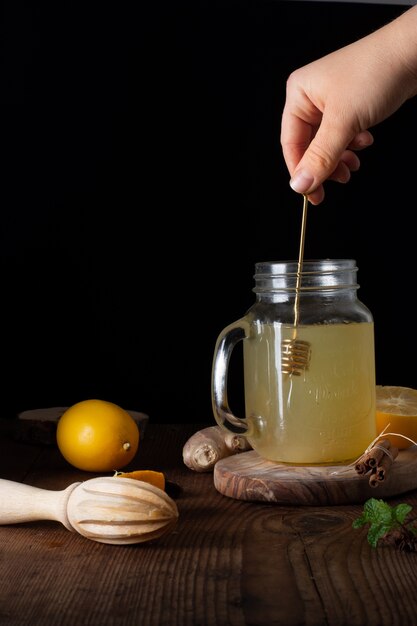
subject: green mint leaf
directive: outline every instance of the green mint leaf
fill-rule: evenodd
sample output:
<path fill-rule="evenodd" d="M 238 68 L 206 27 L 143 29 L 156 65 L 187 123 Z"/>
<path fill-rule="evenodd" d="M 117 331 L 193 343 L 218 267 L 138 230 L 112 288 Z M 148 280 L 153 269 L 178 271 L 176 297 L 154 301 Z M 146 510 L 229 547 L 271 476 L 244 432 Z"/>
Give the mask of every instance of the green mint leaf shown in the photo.
<path fill-rule="evenodd" d="M 390 525 L 382 525 L 372 524 L 369 529 L 367 536 L 368 542 L 373 548 L 376 548 L 379 540 L 386 535 L 390 531 L 391 527 Z"/>
<path fill-rule="evenodd" d="M 370 545 L 376 549 L 378 541 L 403 525 L 406 517 L 412 509 L 410 505 L 402 503 L 393 508 L 384 501 L 373 498 L 369 498 L 365 503 L 362 515 L 354 520 L 352 524 L 353 528 L 360 528 L 369 523 L 369 528 L 367 538 Z M 412 533 L 417 534 L 413 528 Z"/>
<path fill-rule="evenodd" d="M 361 528 L 363 526 L 367 523 L 367 519 L 366 521 L 363 516 L 360 517 L 355 519 L 352 524 L 352 527 L 355 529 Z"/>
<path fill-rule="evenodd" d="M 384 501 L 372 498 L 365 501 L 363 514 L 352 523 L 354 527 L 358 528 L 368 523 L 388 523 L 392 520 L 391 509 Z"/>
<path fill-rule="evenodd" d="M 405 520 L 405 519 L 412 509 L 410 505 L 403 503 L 398 505 L 393 509 L 393 517 L 398 523 L 403 524 Z"/>
<path fill-rule="evenodd" d="M 385 501 L 372 498 L 365 503 L 364 512 L 366 517 L 370 523 L 385 524 L 390 524 L 392 520 L 392 509 Z"/>

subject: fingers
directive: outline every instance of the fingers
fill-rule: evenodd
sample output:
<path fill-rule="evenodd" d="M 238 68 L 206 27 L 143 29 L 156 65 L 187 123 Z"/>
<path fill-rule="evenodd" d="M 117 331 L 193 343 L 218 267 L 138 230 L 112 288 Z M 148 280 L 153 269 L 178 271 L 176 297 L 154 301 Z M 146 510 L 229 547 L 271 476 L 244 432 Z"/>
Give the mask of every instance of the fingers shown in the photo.
<path fill-rule="evenodd" d="M 335 169 L 332 173 L 328 178 L 328 180 L 332 180 L 341 183 L 346 183 L 350 180 L 351 176 L 351 172 L 355 172 L 359 170 L 360 166 L 360 160 L 358 156 L 351 150 L 346 150 L 342 155 L 340 160 Z"/>
<path fill-rule="evenodd" d="M 347 183 L 351 177 L 351 173 L 360 170 L 360 160 L 355 152 L 363 149 L 373 144 L 373 135 L 368 131 L 362 131 L 358 133 L 350 140 L 345 141 L 346 149 L 340 148 L 336 137 L 327 130 L 327 137 L 335 138 L 333 145 L 323 147 L 320 142 L 320 128 L 315 137 L 302 155 L 295 169 L 290 181 L 290 185 L 293 190 L 299 193 L 308 194 L 311 204 L 318 204 L 323 201 L 324 197 L 323 183 L 327 180 L 331 180 L 341 183 Z M 294 150 L 291 158 L 294 158 Z"/>
<path fill-rule="evenodd" d="M 346 150 L 342 155 L 340 160 L 335 169 L 327 179 L 344 184 L 348 182 L 351 178 L 351 173 L 359 170 L 360 166 L 360 158 L 351 150 Z M 323 184 L 319 184 L 315 189 L 308 193 L 310 204 L 317 205 L 323 201 L 325 196 Z M 301 189 L 303 184 L 308 184 L 312 185 L 311 179 L 303 180 L 304 172 L 298 171 L 296 175 L 291 179 L 290 184 L 294 191 L 297 191 L 297 185 L 300 185 Z M 297 174 L 299 178 L 297 180 Z"/>
<path fill-rule="evenodd" d="M 358 133 L 350 143 L 347 147 L 352 150 L 361 150 L 372 145 L 374 141 L 373 135 L 367 130 Z"/>
<path fill-rule="evenodd" d="M 314 185 L 314 181 L 304 170 L 297 170 L 295 174 L 290 181 L 290 185 L 293 190 L 299 193 L 307 193 L 310 202 L 315 205 L 320 204 L 324 198 L 324 191 L 323 184 Z M 345 151 L 342 156 L 334 171 L 328 176 L 326 180 L 332 180 L 344 184 L 350 181 L 351 172 L 359 171 L 360 166 L 360 160 L 354 152 L 350 151 Z M 303 187 L 308 190 L 302 191 Z"/>
<path fill-rule="evenodd" d="M 294 191 L 308 195 L 311 203 L 318 204 L 324 199 L 323 183 L 328 179 L 347 184 L 351 177 L 351 173 L 360 169 L 360 160 L 355 153 L 373 144 L 373 135 L 367 130 L 358 129 L 358 117 L 346 114 L 346 107 L 341 107 L 339 102 L 331 102 L 324 111 L 322 106 L 314 103 L 312 98 L 293 81 L 288 86 L 286 103 L 284 107 L 281 124 L 281 142 L 284 159 L 291 176 L 290 185 Z"/>
<path fill-rule="evenodd" d="M 324 188 L 323 185 L 319 185 L 315 190 L 315 191 L 308 194 L 308 198 L 310 203 L 314 205 L 318 205 L 324 200 L 325 194 Z"/>
<path fill-rule="evenodd" d="M 302 110 L 299 113 L 296 103 L 293 104 L 289 94 L 284 108 L 281 123 L 281 135 L 280 140 L 285 161 L 290 174 L 293 175 L 300 161 L 314 138 L 321 121 L 322 116 L 320 112 L 317 117 L 316 125 L 313 124 L 311 111 L 308 116 L 303 115 L 302 107 L 298 107 Z M 308 100 L 306 105 L 303 100 L 303 106 L 308 106 Z M 307 117 L 307 121 L 303 118 Z"/>

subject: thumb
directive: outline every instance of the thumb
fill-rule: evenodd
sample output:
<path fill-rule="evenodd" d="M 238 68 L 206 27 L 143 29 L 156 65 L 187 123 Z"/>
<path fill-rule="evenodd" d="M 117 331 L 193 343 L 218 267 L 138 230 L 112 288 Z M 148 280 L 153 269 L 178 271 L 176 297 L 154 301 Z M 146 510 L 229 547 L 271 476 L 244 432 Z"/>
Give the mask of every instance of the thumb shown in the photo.
<path fill-rule="evenodd" d="M 296 168 L 290 181 L 290 185 L 293 190 L 299 193 L 310 193 L 317 189 L 321 184 L 331 176 L 336 169 L 345 151 L 355 136 L 355 131 L 337 128 L 333 125 L 326 124 L 323 117 L 323 121 L 315 136 L 304 153 Z"/>

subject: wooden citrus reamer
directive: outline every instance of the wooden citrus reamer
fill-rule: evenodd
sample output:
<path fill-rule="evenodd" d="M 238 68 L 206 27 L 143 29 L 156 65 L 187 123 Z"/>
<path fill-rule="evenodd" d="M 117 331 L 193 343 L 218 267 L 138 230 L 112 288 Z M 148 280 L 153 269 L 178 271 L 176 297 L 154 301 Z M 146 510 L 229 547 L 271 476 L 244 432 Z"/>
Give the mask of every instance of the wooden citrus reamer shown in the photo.
<path fill-rule="evenodd" d="M 59 491 L 48 490 L 0 478 L 0 525 L 45 520 L 60 521 L 69 531 L 75 531 L 89 539 L 104 543 L 115 544 L 133 544 L 155 539 L 173 528 L 178 518 L 178 510 L 174 501 L 162 490 L 148 483 L 129 478 L 100 477 L 70 484 L 66 489 Z"/>

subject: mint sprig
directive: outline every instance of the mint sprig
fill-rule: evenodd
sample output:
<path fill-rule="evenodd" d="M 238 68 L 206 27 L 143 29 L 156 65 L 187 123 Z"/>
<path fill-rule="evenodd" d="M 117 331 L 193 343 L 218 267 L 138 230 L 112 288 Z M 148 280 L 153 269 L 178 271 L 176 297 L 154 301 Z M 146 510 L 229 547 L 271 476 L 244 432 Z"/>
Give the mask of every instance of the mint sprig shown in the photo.
<path fill-rule="evenodd" d="M 405 503 L 402 503 L 392 507 L 384 501 L 372 498 L 365 502 L 362 515 L 354 520 L 352 525 L 356 530 L 369 523 L 369 528 L 367 536 L 368 542 L 375 549 L 380 541 L 386 544 L 392 544 L 400 550 L 411 551 L 417 551 L 417 529 L 412 525 L 414 521 L 410 521 L 406 524 L 406 518 L 412 510 L 411 506 Z"/>

